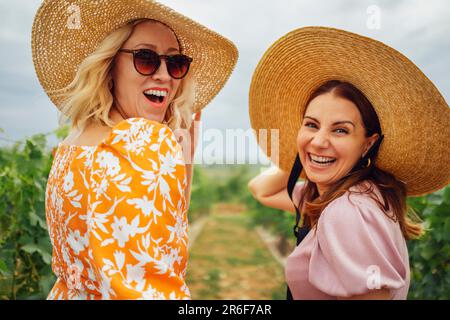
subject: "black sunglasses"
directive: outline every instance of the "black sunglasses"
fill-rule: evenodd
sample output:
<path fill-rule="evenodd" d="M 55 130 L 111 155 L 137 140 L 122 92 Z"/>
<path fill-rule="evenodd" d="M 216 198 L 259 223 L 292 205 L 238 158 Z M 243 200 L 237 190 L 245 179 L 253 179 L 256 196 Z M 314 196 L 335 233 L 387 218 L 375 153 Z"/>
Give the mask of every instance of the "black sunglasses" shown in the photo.
<path fill-rule="evenodd" d="M 161 64 L 161 59 L 164 59 L 166 62 L 167 70 L 170 76 L 175 79 L 180 79 L 184 78 L 187 74 L 189 70 L 190 65 L 193 60 L 191 57 L 182 54 L 168 55 L 160 55 L 154 51 L 149 49 L 138 49 L 134 50 L 126 49 L 120 49 L 119 52 L 133 53 L 133 61 L 136 71 L 142 75 L 149 76 L 154 74 L 159 68 Z"/>

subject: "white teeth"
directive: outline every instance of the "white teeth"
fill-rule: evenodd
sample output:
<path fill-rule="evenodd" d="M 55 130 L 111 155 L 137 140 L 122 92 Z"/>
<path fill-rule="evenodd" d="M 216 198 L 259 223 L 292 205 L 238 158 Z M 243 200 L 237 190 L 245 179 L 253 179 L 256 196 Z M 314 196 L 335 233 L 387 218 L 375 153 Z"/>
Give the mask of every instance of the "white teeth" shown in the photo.
<path fill-rule="evenodd" d="M 311 159 L 316 162 L 326 163 L 327 162 L 331 162 L 335 160 L 336 158 L 325 157 L 317 156 L 310 154 Z"/>
<path fill-rule="evenodd" d="M 157 96 L 164 97 L 167 95 L 167 91 L 159 90 L 147 90 L 143 92 L 148 95 L 153 95 Z"/>

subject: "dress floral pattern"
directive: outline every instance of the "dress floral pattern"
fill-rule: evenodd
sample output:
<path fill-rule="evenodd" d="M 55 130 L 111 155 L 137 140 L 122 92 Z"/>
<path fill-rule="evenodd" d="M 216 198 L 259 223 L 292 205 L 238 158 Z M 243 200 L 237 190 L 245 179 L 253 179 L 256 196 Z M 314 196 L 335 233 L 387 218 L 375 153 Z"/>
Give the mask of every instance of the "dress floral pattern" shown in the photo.
<path fill-rule="evenodd" d="M 141 118 L 132 118 L 118 123 L 113 129 L 109 137 L 97 146 L 69 146 L 60 144 L 56 151 L 46 190 L 46 219 L 53 248 L 52 269 L 58 278 L 47 299 L 190 299 L 190 294 L 185 282 L 188 255 L 187 248 L 187 223 L 185 192 L 187 182 L 181 148 L 170 128 L 162 124 Z"/>

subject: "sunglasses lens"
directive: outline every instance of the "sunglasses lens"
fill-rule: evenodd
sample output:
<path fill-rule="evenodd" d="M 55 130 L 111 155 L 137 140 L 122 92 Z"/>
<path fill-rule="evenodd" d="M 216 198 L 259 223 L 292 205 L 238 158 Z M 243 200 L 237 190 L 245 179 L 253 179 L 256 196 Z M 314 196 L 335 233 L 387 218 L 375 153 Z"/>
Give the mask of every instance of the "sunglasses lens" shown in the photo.
<path fill-rule="evenodd" d="M 175 55 L 170 57 L 167 61 L 167 67 L 168 71 L 172 78 L 179 79 L 185 77 L 189 69 L 190 63 L 190 58 L 186 56 L 182 55 Z"/>
<path fill-rule="evenodd" d="M 154 52 L 150 50 L 140 50 L 135 54 L 134 59 L 135 66 L 137 71 L 142 74 L 146 75 L 150 75 L 154 73 L 158 68 L 160 64 L 160 60 L 158 55 Z"/>

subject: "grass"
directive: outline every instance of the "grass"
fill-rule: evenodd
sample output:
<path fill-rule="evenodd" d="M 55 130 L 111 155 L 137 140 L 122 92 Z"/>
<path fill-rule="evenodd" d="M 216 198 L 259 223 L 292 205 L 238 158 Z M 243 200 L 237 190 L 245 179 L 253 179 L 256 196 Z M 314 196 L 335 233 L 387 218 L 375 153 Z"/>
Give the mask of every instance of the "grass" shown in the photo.
<path fill-rule="evenodd" d="M 275 261 L 259 237 L 254 231 L 247 228 L 249 218 L 243 214 L 230 214 L 223 213 L 212 215 L 191 249 L 187 276 L 187 283 L 191 291 L 192 298 L 197 300 L 212 299 L 285 299 L 286 291 L 283 268 Z"/>

